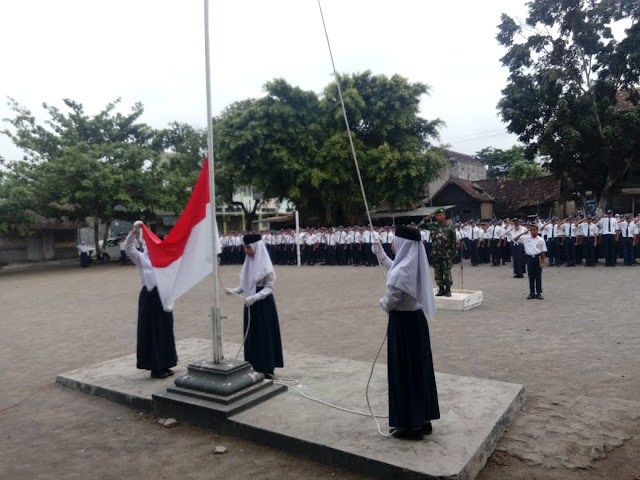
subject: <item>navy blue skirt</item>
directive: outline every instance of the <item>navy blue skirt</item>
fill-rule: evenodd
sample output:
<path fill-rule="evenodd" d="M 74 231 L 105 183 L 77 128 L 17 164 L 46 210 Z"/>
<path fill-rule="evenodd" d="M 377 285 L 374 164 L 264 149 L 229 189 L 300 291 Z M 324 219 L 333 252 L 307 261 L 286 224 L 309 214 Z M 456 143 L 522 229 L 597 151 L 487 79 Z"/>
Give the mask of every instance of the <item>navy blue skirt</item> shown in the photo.
<path fill-rule="evenodd" d="M 274 298 L 272 293 L 265 298 L 254 303 L 250 308 L 244 306 L 244 334 L 246 338 L 244 345 L 244 359 L 250 363 L 256 372 L 273 373 L 275 367 L 283 368 L 283 356 L 278 314 Z M 258 287 L 257 291 L 262 290 Z M 247 327 L 249 330 L 247 335 Z"/>
<path fill-rule="evenodd" d="M 389 314 L 388 337 L 388 384 L 389 406 L 389 426 L 401 429 L 409 429 L 416 430 L 422 427 L 428 421 L 440 418 L 439 406 L 430 343 L 429 330 L 425 315 L 422 310 L 410 311 L 400 311 L 392 310 Z"/>
<path fill-rule="evenodd" d="M 171 368 L 177 364 L 177 356 L 173 328 L 173 312 L 164 312 L 156 287 L 150 293 L 145 286 L 140 292 L 139 301 L 137 335 L 137 369 L 160 370 Z"/>

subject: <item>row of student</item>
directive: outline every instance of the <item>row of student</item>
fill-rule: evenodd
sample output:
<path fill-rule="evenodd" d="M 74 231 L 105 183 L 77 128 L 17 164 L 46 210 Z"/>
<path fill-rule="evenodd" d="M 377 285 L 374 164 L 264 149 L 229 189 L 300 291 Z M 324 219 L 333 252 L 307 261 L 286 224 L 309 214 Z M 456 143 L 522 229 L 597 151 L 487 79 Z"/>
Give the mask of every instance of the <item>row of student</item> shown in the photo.
<path fill-rule="evenodd" d="M 640 254 L 638 235 L 640 231 L 640 216 L 635 218 L 630 214 L 616 217 L 610 209 L 604 216 L 570 217 L 561 220 L 555 216 L 549 220 L 536 219 L 533 223 L 537 226 L 541 236 L 547 242 L 549 266 L 559 266 L 565 263 L 568 267 L 584 262 L 585 266 L 594 266 L 601 257 L 606 266 L 615 266 L 617 258 L 623 259 L 623 265 L 634 265 Z M 468 258 L 473 266 L 483 263 L 490 263 L 497 266 L 511 260 L 515 237 L 526 229 L 522 221 L 515 219 L 507 219 L 500 221 L 495 220 L 484 224 L 478 224 L 472 220 L 456 227 L 463 258 Z"/>
<path fill-rule="evenodd" d="M 379 264 L 377 258 L 370 248 L 375 241 L 381 241 L 384 249 L 388 256 L 393 257 L 391 246 L 394 236 L 394 227 L 375 227 L 373 233 L 369 227 L 355 227 L 309 228 L 300 230 L 299 237 L 301 264 L 306 265 L 358 265 L 371 266 Z M 283 265 L 296 265 L 298 253 L 295 230 L 290 229 L 277 231 L 264 231 L 261 235 L 271 258 L 274 264 Z M 242 233 L 233 233 L 221 236 L 222 250 L 221 264 L 240 264 L 243 260 L 243 250 L 241 246 Z"/>

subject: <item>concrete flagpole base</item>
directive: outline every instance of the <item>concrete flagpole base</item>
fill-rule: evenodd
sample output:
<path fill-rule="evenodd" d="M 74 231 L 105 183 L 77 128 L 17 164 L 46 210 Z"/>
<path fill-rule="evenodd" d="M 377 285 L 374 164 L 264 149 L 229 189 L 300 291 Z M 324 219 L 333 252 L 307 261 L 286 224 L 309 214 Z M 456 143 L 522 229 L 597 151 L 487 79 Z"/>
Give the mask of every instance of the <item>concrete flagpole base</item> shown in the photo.
<path fill-rule="evenodd" d="M 287 386 L 275 384 L 271 379 L 265 379 L 264 374 L 254 371 L 249 362 L 237 360 L 228 360 L 218 364 L 214 363 L 210 357 L 189 364 L 187 374 L 175 379 L 175 385 L 152 395 L 155 410 L 165 415 L 180 418 L 196 415 L 192 420 L 196 420 L 200 415 L 221 417 L 225 418 L 266 400 L 277 394 L 287 390 Z"/>

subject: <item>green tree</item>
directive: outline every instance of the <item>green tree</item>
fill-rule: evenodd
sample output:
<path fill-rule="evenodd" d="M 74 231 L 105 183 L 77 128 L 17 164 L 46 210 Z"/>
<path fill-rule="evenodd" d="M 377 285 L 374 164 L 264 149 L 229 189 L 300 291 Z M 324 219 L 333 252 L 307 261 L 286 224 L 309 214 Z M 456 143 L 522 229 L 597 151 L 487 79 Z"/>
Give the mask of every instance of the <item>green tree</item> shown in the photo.
<path fill-rule="evenodd" d="M 4 233 L 10 231 L 17 231 L 22 234 L 28 233 L 29 227 L 34 221 L 33 213 L 30 209 L 33 204 L 32 196 L 33 196 L 32 190 L 29 186 L 28 172 L 24 172 L 25 165 L 18 162 L 7 162 L 0 156 L 0 233 Z"/>
<path fill-rule="evenodd" d="M 29 111 L 10 98 L 9 105 L 15 116 L 5 120 L 14 127 L 3 131 L 26 155 L 12 167 L 13 179 L 22 180 L 24 191 L 19 195 L 31 210 L 55 219 L 66 218 L 81 220 L 91 217 L 94 221 L 94 233 L 97 240 L 99 223 L 106 224 L 105 241 L 112 219 L 123 217 L 123 210 L 138 218 L 148 218 L 158 201 L 153 195 L 154 185 L 149 174 L 157 152 L 152 146 L 154 131 L 146 125 L 137 121 L 143 112 L 142 104 L 135 104 L 127 115 L 115 111 L 119 99 L 109 105 L 94 117 L 86 115 L 82 105 L 72 100 L 64 99 L 68 112 L 46 104 L 42 105 L 50 117 L 42 126 Z"/>
<path fill-rule="evenodd" d="M 155 191 L 153 197 L 157 198 L 158 208 L 173 212 L 182 212 L 190 196 L 206 156 L 207 142 L 207 134 L 206 129 L 194 127 L 185 123 L 171 122 L 168 128 L 159 131 L 153 141 L 154 148 L 163 152 L 154 163 L 150 173 L 154 179 Z"/>
<path fill-rule="evenodd" d="M 538 178 L 544 176 L 548 174 L 544 169 L 534 162 L 523 160 L 518 160 L 513 163 L 506 178 L 513 179 L 521 179 Z"/>
<path fill-rule="evenodd" d="M 503 178 L 507 177 L 513 164 L 519 161 L 526 161 L 524 153 L 524 147 L 520 146 L 514 146 L 507 150 L 504 150 L 492 147 L 486 147 L 475 154 L 476 158 L 488 167 L 487 174 L 488 178 Z"/>
<path fill-rule="evenodd" d="M 319 109 L 317 95 L 291 86 L 281 78 L 267 83 L 265 87 L 267 95 L 258 99 L 248 99 L 231 104 L 214 122 L 215 153 L 218 166 L 216 172 L 216 190 L 226 203 L 239 206 L 244 210 L 246 226 L 249 230 L 257 208 L 261 200 L 256 198 L 251 205 L 234 202 L 232 196 L 239 186 L 249 185 L 263 193 L 263 198 L 290 199 L 303 211 L 310 202 L 320 201 L 319 195 L 311 189 L 310 170 L 320 145 Z"/>
<path fill-rule="evenodd" d="M 601 207 L 609 193 L 640 160 L 640 117 L 637 90 L 640 72 L 640 6 L 637 0 L 565 0 L 540 0 L 529 2 L 526 23 L 522 25 L 503 13 L 497 40 L 508 49 L 501 61 L 509 69 L 510 75 L 498 108 L 510 132 L 518 134 L 529 159 L 541 154 L 549 157 L 549 169 L 562 178 L 566 190 L 573 191 L 592 190 L 600 195 Z M 621 95 L 631 102 L 631 108 L 622 109 L 615 99 Z M 626 24 L 623 37 L 616 40 L 612 30 Z"/>
<path fill-rule="evenodd" d="M 475 154 L 476 158 L 488 167 L 487 174 L 489 178 L 509 178 L 514 179 L 535 178 L 549 174 L 534 160 L 530 160 L 525 157 L 525 148 L 521 146 L 514 146 L 507 150 L 504 150 L 492 147 L 486 147 Z"/>
<path fill-rule="evenodd" d="M 267 83 L 265 96 L 258 99 L 248 99 L 229 106 L 215 121 L 216 155 L 220 162 L 222 186 L 229 194 L 236 185 L 250 184 L 262 191 L 265 198 L 290 199 L 306 219 L 316 217 L 320 224 L 350 223 L 359 221 L 364 208 L 336 85 L 331 84 L 325 88 L 322 97 L 289 85 L 285 80 L 278 79 Z M 427 121 L 418 116 L 420 97 L 428 92 L 428 86 L 418 83 L 412 84 L 398 74 L 390 78 L 365 73 L 340 77 L 341 87 L 354 144 L 368 200 L 372 206 L 385 202 L 392 206 L 404 207 L 412 204 L 430 180 L 436 177 L 447 161 L 430 143 L 443 123 L 439 120 Z"/>

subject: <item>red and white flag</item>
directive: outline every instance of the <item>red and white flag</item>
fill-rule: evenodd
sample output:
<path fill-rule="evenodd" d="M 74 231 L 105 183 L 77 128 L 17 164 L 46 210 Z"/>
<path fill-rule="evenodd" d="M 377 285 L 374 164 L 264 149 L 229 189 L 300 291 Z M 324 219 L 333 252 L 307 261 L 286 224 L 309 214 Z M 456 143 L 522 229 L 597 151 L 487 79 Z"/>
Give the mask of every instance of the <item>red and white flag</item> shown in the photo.
<path fill-rule="evenodd" d="M 212 214 L 210 197 L 208 157 L 204 163 L 188 203 L 174 226 L 165 239 L 161 240 L 144 225 L 142 225 L 145 242 L 157 282 L 157 287 L 164 309 L 172 309 L 175 300 L 213 272 L 212 237 Z M 214 224 L 218 254 L 221 250 L 218 234 L 217 224 Z"/>

